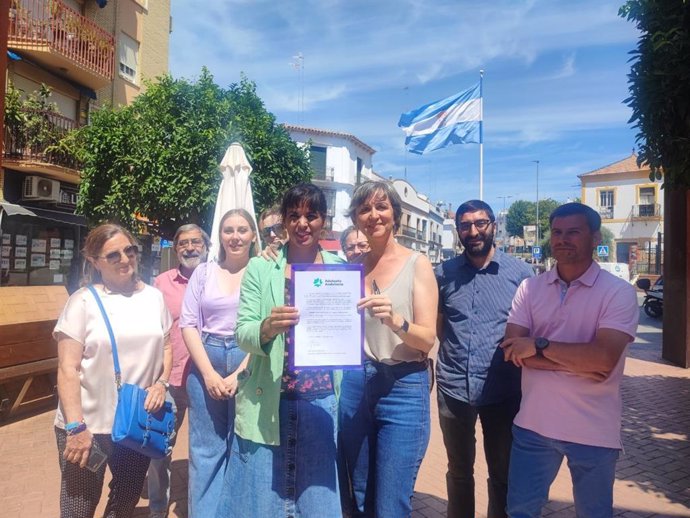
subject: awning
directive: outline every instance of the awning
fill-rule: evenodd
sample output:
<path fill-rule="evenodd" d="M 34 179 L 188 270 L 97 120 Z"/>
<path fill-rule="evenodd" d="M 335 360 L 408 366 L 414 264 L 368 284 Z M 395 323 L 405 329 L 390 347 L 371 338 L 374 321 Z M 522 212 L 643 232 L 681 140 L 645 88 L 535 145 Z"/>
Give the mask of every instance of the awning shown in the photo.
<path fill-rule="evenodd" d="M 4 201 L 0 201 L 0 206 L 8 216 L 19 215 L 32 216 L 36 216 L 36 214 L 30 210 L 22 206 Z"/>
<path fill-rule="evenodd" d="M 340 242 L 337 240 L 329 240 L 323 239 L 319 241 L 319 243 L 322 248 L 327 251 L 337 252 L 341 250 Z"/>
<path fill-rule="evenodd" d="M 82 226 L 86 227 L 88 224 L 85 217 L 76 214 L 36 208 L 32 207 L 31 210 L 37 217 L 64 223 Z"/>

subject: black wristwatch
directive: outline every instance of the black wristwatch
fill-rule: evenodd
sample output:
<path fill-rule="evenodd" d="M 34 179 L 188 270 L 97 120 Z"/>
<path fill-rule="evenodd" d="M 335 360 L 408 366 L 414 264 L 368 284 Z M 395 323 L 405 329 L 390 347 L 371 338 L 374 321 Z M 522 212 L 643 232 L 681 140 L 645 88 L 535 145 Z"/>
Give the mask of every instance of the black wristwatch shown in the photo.
<path fill-rule="evenodd" d="M 550 344 L 549 340 L 543 337 L 537 337 L 534 342 L 535 344 L 536 351 L 536 355 L 540 357 L 544 357 L 543 351 L 547 348 L 548 348 Z"/>
<path fill-rule="evenodd" d="M 409 322 L 405 319 L 403 319 L 403 322 L 399 329 L 398 329 L 394 332 L 399 335 L 402 331 L 403 332 L 407 333 L 409 329 Z"/>

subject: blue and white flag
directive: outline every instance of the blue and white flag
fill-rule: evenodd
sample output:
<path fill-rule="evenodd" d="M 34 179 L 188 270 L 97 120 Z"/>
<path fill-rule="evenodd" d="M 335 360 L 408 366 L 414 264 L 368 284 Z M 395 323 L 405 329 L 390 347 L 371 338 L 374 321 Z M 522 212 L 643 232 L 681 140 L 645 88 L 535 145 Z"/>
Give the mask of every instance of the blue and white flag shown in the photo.
<path fill-rule="evenodd" d="M 482 143 L 482 110 L 481 85 L 478 84 L 472 88 L 449 97 L 426 105 L 401 115 L 398 125 L 406 134 L 406 144 L 408 151 L 418 154 L 424 154 L 453 144 Z"/>

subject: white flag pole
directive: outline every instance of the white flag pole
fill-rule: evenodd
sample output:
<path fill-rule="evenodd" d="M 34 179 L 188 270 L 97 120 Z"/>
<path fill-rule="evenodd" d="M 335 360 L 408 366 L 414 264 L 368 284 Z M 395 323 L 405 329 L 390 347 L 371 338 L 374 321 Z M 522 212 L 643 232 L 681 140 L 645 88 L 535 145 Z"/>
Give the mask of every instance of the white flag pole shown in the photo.
<path fill-rule="evenodd" d="M 479 148 L 480 154 L 480 168 L 479 195 L 479 199 L 483 201 L 483 77 L 484 71 L 480 70 L 480 134 L 480 144 Z"/>

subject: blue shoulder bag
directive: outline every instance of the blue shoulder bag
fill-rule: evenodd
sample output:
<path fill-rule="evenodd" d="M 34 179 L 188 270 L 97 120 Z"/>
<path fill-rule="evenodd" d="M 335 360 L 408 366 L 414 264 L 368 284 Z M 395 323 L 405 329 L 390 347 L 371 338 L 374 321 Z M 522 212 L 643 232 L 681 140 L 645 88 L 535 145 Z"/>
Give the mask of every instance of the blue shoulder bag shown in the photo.
<path fill-rule="evenodd" d="M 111 343 L 115 374 L 115 379 L 118 390 L 118 399 L 111 436 L 113 441 L 153 459 L 164 458 L 171 450 L 170 441 L 174 433 L 175 420 L 171 402 L 166 401 L 161 409 L 154 413 L 148 412 L 144 409 L 144 404 L 147 394 L 145 390 L 136 385 L 121 382 L 121 373 L 115 338 L 110 322 L 101 300 L 93 286 L 89 284 L 88 288 L 95 298 L 104 319 Z"/>

